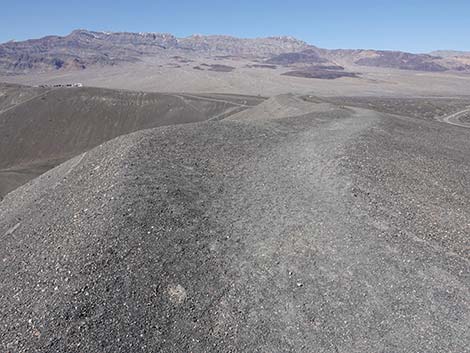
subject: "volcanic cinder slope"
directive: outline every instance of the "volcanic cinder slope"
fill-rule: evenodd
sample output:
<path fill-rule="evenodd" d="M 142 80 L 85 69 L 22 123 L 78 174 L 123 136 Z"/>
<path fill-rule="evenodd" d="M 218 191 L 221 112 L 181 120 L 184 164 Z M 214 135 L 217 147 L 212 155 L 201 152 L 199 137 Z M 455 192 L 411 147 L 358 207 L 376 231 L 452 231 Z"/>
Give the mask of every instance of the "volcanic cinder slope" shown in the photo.
<path fill-rule="evenodd" d="M 13 107 L 21 103 L 25 103 L 25 102 L 38 96 L 46 92 L 44 88 L 24 86 L 14 84 L 0 83 L 0 113 Z"/>
<path fill-rule="evenodd" d="M 260 103 L 263 98 L 242 96 L 224 95 L 198 96 L 183 94 L 165 94 L 122 91 L 86 87 L 82 88 L 38 88 L 10 85 L 0 85 L 0 197 L 29 180 L 66 160 L 117 136 L 142 129 L 160 126 L 196 122 L 208 119 L 220 119 Z"/>
<path fill-rule="evenodd" d="M 274 97 L 251 109 L 226 119 L 150 129 L 121 136 L 72 159 L 8 194 L 0 204 L 0 264 L 1 350 L 15 352 L 451 352 L 467 352 L 470 345 L 469 218 L 470 130 L 437 121 L 393 115 L 288 95 Z"/>

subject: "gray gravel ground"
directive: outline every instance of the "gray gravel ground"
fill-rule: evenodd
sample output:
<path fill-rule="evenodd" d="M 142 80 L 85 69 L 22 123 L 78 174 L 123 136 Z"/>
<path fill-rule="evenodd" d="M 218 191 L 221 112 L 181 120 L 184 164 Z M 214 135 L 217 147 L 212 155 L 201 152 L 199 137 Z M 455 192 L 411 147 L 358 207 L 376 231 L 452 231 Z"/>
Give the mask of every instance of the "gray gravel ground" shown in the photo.
<path fill-rule="evenodd" d="M 356 108 L 333 108 L 329 111 L 312 112 L 299 117 L 209 122 L 147 130 L 118 138 L 65 163 L 6 196 L 0 205 L 0 274 L 0 350 L 7 352 L 425 352 L 470 352 L 469 206 L 470 130 L 431 121 L 395 117 Z"/>

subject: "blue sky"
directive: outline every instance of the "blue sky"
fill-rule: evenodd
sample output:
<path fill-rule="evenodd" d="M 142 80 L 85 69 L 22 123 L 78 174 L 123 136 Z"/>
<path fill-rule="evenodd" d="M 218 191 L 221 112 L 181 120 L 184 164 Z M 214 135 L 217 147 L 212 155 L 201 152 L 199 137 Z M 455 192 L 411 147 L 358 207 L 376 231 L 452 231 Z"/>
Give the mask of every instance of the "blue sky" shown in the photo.
<path fill-rule="evenodd" d="M 157 32 L 169 32 L 181 37 L 193 34 L 226 34 L 244 37 L 254 37 L 276 35 L 291 35 L 315 45 L 327 48 L 359 48 L 394 49 L 415 52 L 425 52 L 437 49 L 470 50 L 470 0 L 394 0 L 367 0 L 277 1 L 253 0 L 213 1 L 203 0 L 195 1 L 177 0 L 157 1 L 143 0 L 127 1 L 111 0 L 99 1 L 83 0 L 79 1 L 37 0 L 12 1 L 0 0 L 0 42 L 35 38 L 50 34 L 65 35 L 77 28 L 108 31 Z"/>

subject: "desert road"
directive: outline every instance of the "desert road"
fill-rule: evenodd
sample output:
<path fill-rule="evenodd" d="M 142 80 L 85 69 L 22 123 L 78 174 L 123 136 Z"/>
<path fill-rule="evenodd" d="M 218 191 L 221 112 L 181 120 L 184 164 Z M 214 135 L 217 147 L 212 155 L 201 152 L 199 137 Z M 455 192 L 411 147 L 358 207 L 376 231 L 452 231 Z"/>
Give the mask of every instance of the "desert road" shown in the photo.
<path fill-rule="evenodd" d="M 460 118 L 466 114 L 470 114 L 470 108 L 469 108 L 447 116 L 439 118 L 440 121 L 450 124 L 462 127 L 469 128 L 470 128 L 470 123 L 466 123 L 461 121 Z"/>

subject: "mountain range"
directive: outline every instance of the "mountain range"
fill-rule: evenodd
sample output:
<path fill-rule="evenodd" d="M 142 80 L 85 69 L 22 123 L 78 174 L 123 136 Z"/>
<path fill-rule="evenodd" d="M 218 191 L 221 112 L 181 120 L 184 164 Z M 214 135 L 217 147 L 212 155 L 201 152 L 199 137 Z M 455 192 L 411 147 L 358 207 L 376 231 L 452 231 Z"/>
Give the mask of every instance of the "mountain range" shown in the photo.
<path fill-rule="evenodd" d="M 12 41 L 0 45 L 0 75 L 13 75 L 54 70 L 83 70 L 93 66 L 112 66 L 121 64 L 138 62 L 150 57 L 177 57 L 186 60 L 203 57 L 239 58 L 252 60 L 264 64 L 273 63 L 284 66 L 308 66 L 322 64 L 330 67 L 335 66 L 340 70 L 346 67 L 378 67 L 408 70 L 435 72 L 453 71 L 470 72 L 470 54 L 463 52 L 436 51 L 430 54 L 417 54 L 394 51 L 372 50 L 336 50 L 322 49 L 295 38 L 286 36 L 248 39 L 219 35 L 195 35 L 183 38 L 178 38 L 172 34 L 155 33 L 103 32 L 84 30 L 76 30 L 66 36 L 50 36 L 18 42 Z"/>

